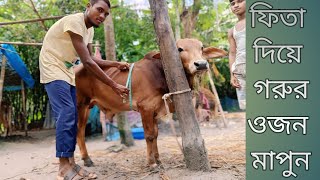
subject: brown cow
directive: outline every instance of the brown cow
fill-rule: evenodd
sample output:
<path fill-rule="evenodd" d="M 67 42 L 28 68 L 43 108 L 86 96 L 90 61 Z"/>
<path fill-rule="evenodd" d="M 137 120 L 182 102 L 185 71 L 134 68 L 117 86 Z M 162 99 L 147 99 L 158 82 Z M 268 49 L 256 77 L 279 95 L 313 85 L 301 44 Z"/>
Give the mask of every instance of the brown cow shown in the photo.
<path fill-rule="evenodd" d="M 147 161 L 150 166 L 155 166 L 160 163 L 157 142 L 158 133 L 157 120 L 166 114 L 164 103 L 161 96 L 169 92 L 164 73 L 164 70 L 160 58 L 160 53 L 156 52 L 150 52 L 141 60 L 136 62 L 132 74 L 132 88 L 131 90 L 133 99 L 132 102 L 134 110 L 140 112 L 142 120 L 147 146 Z M 122 98 L 117 95 L 111 88 L 100 81 L 91 74 L 86 69 L 81 69 L 76 74 L 77 98 L 79 118 L 78 121 L 78 131 L 77 140 L 81 153 L 82 158 L 86 166 L 91 166 L 93 163 L 88 155 L 87 149 L 85 143 L 85 128 L 88 117 L 88 109 L 93 104 L 98 105 L 100 109 L 104 111 L 109 119 L 116 113 L 130 110 L 129 100 L 124 104 Z M 221 57 L 227 54 L 225 51 L 212 47 L 204 48 L 201 42 L 195 39 L 182 39 L 177 41 L 176 45 L 180 53 L 181 60 L 190 85 L 192 88 L 193 79 L 196 74 L 203 72 L 207 69 L 207 59 Z M 112 67 L 103 69 L 114 81 L 120 84 L 125 85 L 128 75 L 128 71 L 122 71 Z"/>

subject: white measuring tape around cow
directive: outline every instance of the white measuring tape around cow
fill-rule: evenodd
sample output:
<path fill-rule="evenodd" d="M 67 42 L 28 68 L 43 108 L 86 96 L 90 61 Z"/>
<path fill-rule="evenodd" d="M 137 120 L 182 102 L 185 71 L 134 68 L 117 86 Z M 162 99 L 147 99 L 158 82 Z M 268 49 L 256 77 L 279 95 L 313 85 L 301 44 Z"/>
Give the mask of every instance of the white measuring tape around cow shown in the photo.
<path fill-rule="evenodd" d="M 163 101 L 164 99 L 165 107 L 168 115 L 170 112 L 167 102 L 167 99 L 170 98 L 171 95 L 184 94 L 182 93 L 190 92 L 191 90 L 190 88 L 188 89 L 183 90 L 170 93 L 164 94 L 162 97 Z M 173 134 L 174 135 L 178 145 L 180 149 L 182 154 L 183 154 L 183 152 L 182 147 L 177 138 L 177 136 L 175 128 L 172 120 L 168 121 L 170 122 L 170 126 Z"/>

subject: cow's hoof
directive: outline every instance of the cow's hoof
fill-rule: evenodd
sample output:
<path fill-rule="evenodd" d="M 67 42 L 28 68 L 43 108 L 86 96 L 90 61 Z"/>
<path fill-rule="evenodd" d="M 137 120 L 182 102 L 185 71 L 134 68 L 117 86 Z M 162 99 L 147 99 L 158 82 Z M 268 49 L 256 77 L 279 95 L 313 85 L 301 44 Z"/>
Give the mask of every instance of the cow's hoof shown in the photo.
<path fill-rule="evenodd" d="M 159 164 L 158 166 L 155 162 L 155 164 L 150 164 L 149 167 L 150 172 L 156 173 L 160 171 Z"/>
<path fill-rule="evenodd" d="M 149 167 L 150 171 L 156 173 L 156 172 L 160 172 L 160 171 L 164 170 L 164 169 L 163 165 L 155 164 L 151 164 L 153 165 L 149 165 Z"/>
<path fill-rule="evenodd" d="M 157 165 L 161 165 L 163 163 L 159 160 L 160 159 L 156 160 Z"/>
<path fill-rule="evenodd" d="M 89 167 L 93 167 L 94 165 L 93 161 L 88 157 L 88 158 L 83 159 L 84 161 L 84 166 Z"/>
<path fill-rule="evenodd" d="M 148 166 L 152 169 L 159 167 L 158 166 L 158 164 L 155 163 Z"/>

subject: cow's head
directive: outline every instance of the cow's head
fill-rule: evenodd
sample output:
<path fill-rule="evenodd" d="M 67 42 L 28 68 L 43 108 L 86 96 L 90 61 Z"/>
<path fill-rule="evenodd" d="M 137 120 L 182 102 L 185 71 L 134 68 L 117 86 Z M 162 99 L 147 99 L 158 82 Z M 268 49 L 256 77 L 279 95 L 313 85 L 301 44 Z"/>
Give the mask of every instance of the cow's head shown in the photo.
<path fill-rule="evenodd" d="M 207 70 L 208 68 L 208 59 L 222 57 L 227 55 L 227 53 L 223 50 L 211 47 L 205 48 L 203 46 L 202 42 L 196 39 L 181 39 L 176 42 L 176 43 L 178 50 L 180 54 L 181 60 L 186 73 L 192 76 L 196 74 L 201 73 Z"/>
<path fill-rule="evenodd" d="M 190 87 L 194 87 L 194 80 L 196 75 L 200 75 L 204 72 L 208 70 L 209 65 L 207 60 L 212 58 L 216 58 L 223 57 L 227 55 L 227 52 L 223 50 L 217 48 L 211 47 L 204 48 L 202 42 L 196 39 L 181 39 L 176 42 L 176 45 L 179 52 L 182 63 L 184 69 L 189 82 Z M 155 53 L 152 58 L 160 59 L 160 53 Z"/>
<path fill-rule="evenodd" d="M 208 61 L 206 60 L 213 58 L 218 58 L 223 57 L 227 55 L 227 52 L 223 50 L 217 48 L 211 47 L 204 48 L 202 42 L 196 39 L 181 39 L 176 42 L 176 43 L 185 72 L 190 86 L 192 88 L 197 88 L 198 83 L 201 78 L 201 75 L 208 70 L 209 66 Z"/>

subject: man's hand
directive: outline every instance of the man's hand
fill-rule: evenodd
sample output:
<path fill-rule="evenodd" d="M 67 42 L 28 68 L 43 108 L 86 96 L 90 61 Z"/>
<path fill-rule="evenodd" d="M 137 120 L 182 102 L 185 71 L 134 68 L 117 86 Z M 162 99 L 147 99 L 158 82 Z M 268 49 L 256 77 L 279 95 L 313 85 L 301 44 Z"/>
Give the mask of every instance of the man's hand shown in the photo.
<path fill-rule="evenodd" d="M 234 75 L 233 73 L 230 78 L 230 84 L 235 88 L 240 88 L 240 85 L 238 80 Z"/>
<path fill-rule="evenodd" d="M 112 86 L 113 91 L 117 93 L 120 97 L 125 98 L 127 97 L 129 93 L 129 89 L 124 86 L 123 86 L 119 84 L 114 84 L 116 85 Z"/>
<path fill-rule="evenodd" d="M 129 70 L 130 66 L 130 64 L 125 62 L 118 62 L 117 68 L 120 70 Z"/>

